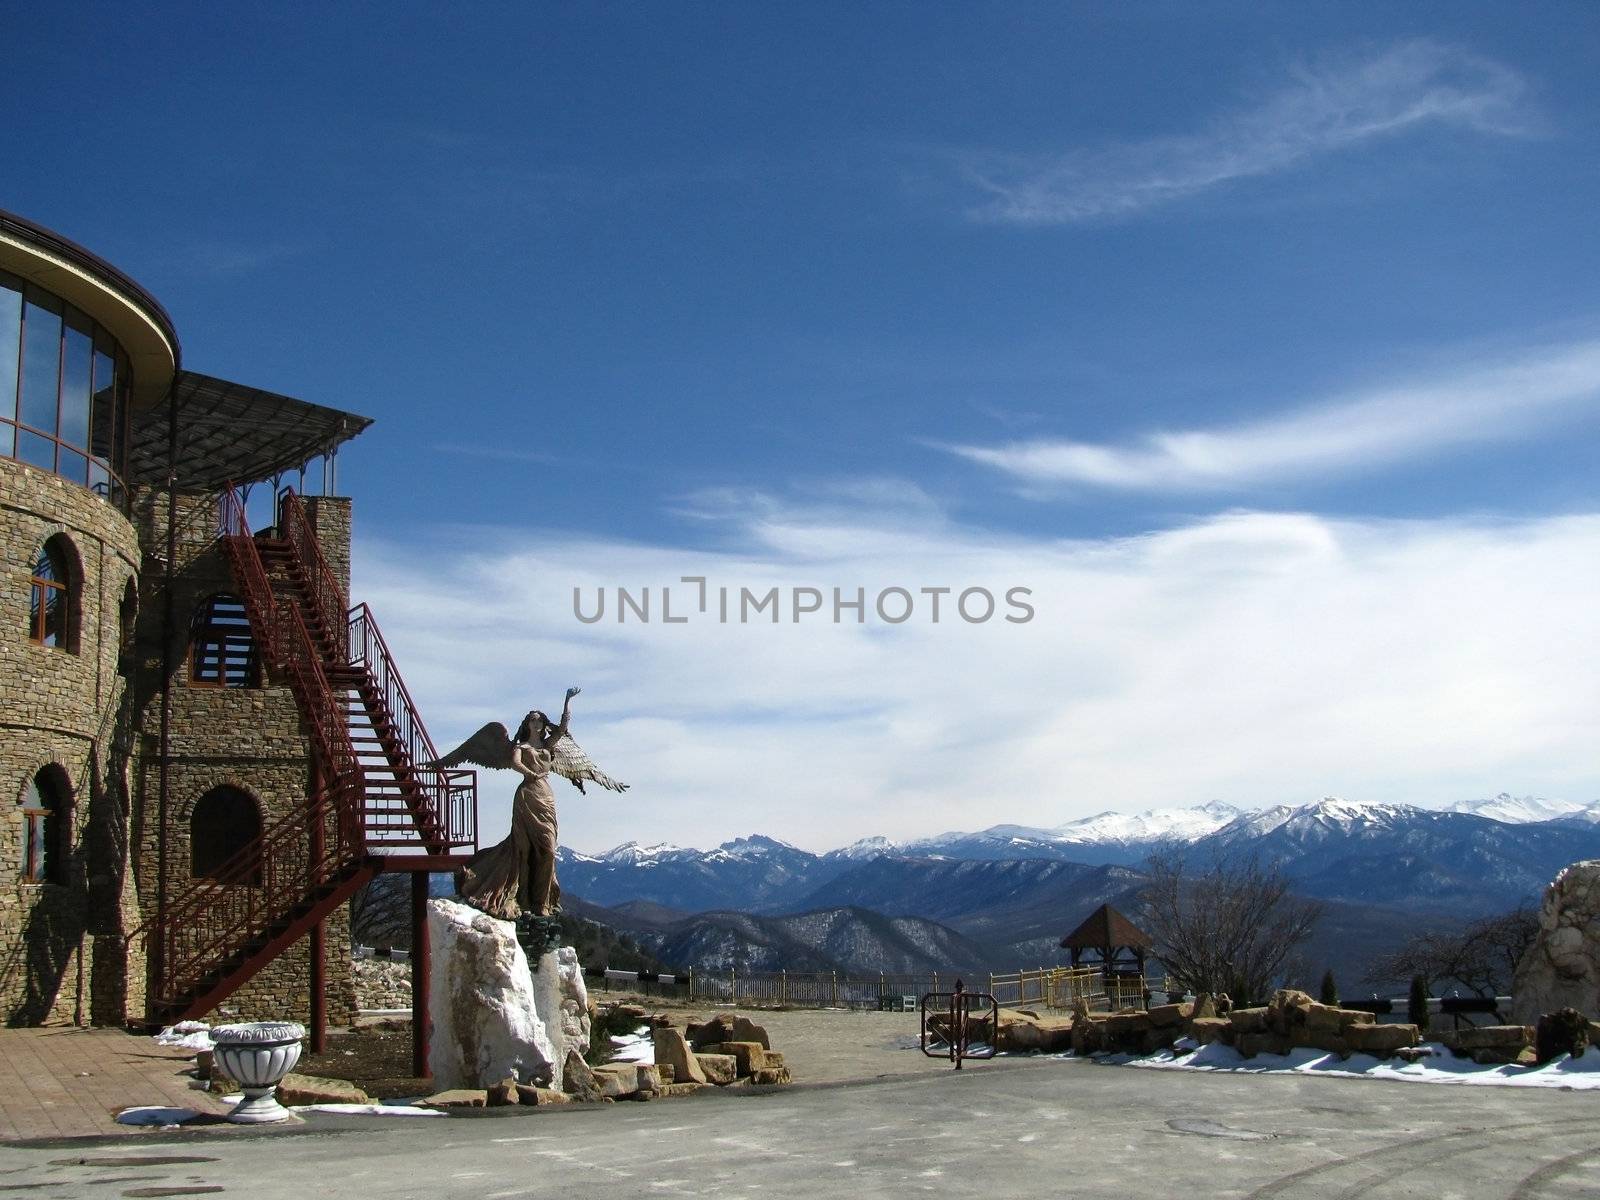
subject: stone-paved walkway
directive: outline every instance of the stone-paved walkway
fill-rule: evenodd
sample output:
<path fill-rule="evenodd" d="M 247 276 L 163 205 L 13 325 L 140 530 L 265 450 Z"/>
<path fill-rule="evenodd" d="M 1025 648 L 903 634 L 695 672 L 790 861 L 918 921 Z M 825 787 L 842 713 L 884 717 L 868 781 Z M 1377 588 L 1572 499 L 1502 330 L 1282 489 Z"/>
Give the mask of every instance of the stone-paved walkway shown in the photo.
<path fill-rule="evenodd" d="M 63 1137 L 140 1132 L 138 1127 L 117 1124 L 115 1113 L 132 1106 L 171 1106 L 208 1114 L 223 1114 L 230 1108 L 215 1096 L 191 1087 L 192 1052 L 159 1047 L 150 1038 L 112 1029 L 49 1027 L 41 1028 L 0 1028 L 0 1139 Z"/>

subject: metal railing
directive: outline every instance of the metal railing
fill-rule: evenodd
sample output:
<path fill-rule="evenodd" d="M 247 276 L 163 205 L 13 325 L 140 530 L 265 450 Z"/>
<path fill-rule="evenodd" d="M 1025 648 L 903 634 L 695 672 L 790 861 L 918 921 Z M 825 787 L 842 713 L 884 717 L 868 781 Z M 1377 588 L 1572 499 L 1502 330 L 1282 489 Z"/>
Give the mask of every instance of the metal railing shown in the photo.
<path fill-rule="evenodd" d="M 1150 992 L 1170 990 L 1169 980 L 1154 981 L 1141 976 L 1106 975 L 1099 966 L 1043 967 L 1034 970 L 988 976 L 989 990 L 1003 1006 L 1016 1008 L 1032 1006 L 1069 1011 L 1081 1000 L 1093 1011 L 1107 1010 L 1114 1011 L 1127 1007 L 1143 1008 Z"/>
<path fill-rule="evenodd" d="M 359 819 L 360 781 L 345 779 L 313 795 L 266 829 L 260 838 L 238 852 L 209 877 L 197 880 L 169 908 L 165 925 L 140 927 L 137 936 L 160 938 L 163 978 L 157 982 L 157 1003 L 177 1004 L 279 922 L 292 917 L 318 888 L 338 881 L 361 860 L 363 837 Z"/>
<path fill-rule="evenodd" d="M 317 787 L 211 875 L 194 880 L 166 907 L 163 923 L 145 922 L 132 936 L 159 942 L 161 977 L 155 981 L 154 998 L 158 1006 L 180 1006 L 240 967 L 294 920 L 305 918 L 319 902 L 319 891 L 350 882 L 372 853 L 415 846 L 419 832 L 431 855 L 476 842 L 476 775 L 471 771 L 418 767 L 416 753 L 438 758 L 367 606 L 346 614 L 342 591 L 323 558 L 311 524 L 297 496 L 287 489 L 280 499 L 280 526 L 303 597 L 274 588 L 236 488 L 228 487 L 220 497 L 216 529 L 237 583 L 254 638 L 272 672 L 291 689 L 308 730 Z M 386 782 L 372 778 L 356 750 L 329 671 L 351 665 L 338 658 L 360 644 L 356 665 L 374 698 L 363 697 L 388 762 Z M 314 634 L 304 609 L 309 608 L 320 628 Z"/>
<path fill-rule="evenodd" d="M 279 492 L 279 532 L 291 551 L 293 561 L 303 577 L 313 612 L 326 635 L 328 648 L 334 653 L 346 653 L 346 648 L 339 645 L 340 630 L 344 626 L 348 600 L 343 588 L 326 563 L 313 525 L 301 499 L 290 487 Z"/>
<path fill-rule="evenodd" d="M 443 852 L 446 848 L 476 845 L 476 772 L 470 769 L 447 769 L 423 765 L 440 758 L 369 607 L 363 603 L 351 609 L 346 623 L 349 666 L 364 672 L 370 693 L 361 698 L 375 727 L 383 736 L 385 755 L 392 767 L 401 798 L 407 802 L 407 813 L 388 805 L 373 812 L 384 819 L 373 827 L 374 838 L 386 842 L 413 837 L 420 826 L 423 839 Z M 415 800 L 421 803 L 420 812 L 410 812 Z"/>

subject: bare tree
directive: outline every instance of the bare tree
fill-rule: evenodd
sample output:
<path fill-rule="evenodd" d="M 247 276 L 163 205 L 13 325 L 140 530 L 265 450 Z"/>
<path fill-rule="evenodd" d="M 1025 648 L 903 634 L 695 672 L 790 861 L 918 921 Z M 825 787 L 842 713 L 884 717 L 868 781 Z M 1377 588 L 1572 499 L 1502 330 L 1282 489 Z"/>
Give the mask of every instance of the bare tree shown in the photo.
<path fill-rule="evenodd" d="M 1386 984 L 1421 976 L 1432 989 L 1449 983 L 1463 987 L 1482 998 L 1509 992 L 1517 964 L 1532 942 L 1538 930 L 1538 912 L 1525 906 L 1503 914 L 1482 918 L 1459 932 L 1427 931 L 1414 935 L 1396 950 L 1373 959 L 1366 972 L 1365 982 Z"/>
<path fill-rule="evenodd" d="M 1291 894 L 1288 879 L 1278 866 L 1264 866 L 1256 856 L 1217 852 L 1196 864 L 1187 848 L 1175 848 L 1154 854 L 1146 863 L 1147 881 L 1140 894 L 1147 930 L 1154 939 L 1156 952 L 1172 978 L 1190 991 L 1226 992 L 1240 1004 L 1263 1000 L 1279 983 L 1294 951 L 1308 939 L 1323 910 L 1322 903 Z"/>

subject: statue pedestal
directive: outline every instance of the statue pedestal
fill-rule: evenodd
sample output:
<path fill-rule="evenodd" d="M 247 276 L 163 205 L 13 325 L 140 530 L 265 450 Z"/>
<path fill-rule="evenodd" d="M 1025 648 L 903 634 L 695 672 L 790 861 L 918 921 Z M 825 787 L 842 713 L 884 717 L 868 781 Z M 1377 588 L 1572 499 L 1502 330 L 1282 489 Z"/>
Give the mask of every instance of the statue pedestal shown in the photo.
<path fill-rule="evenodd" d="M 429 999 L 433 1020 L 430 1054 L 436 1090 L 486 1088 L 511 1076 L 519 1082 L 561 1088 L 566 1049 L 562 1029 L 560 968 L 554 950 L 535 959 L 541 969 L 533 972 L 514 925 L 452 900 L 436 899 L 428 902 L 429 935 L 432 952 Z"/>
<path fill-rule="evenodd" d="M 543 959 L 557 952 L 560 946 L 561 930 L 559 916 L 542 917 L 524 914 L 515 921 L 516 937 L 526 956 L 532 970 L 537 973 L 545 966 Z"/>

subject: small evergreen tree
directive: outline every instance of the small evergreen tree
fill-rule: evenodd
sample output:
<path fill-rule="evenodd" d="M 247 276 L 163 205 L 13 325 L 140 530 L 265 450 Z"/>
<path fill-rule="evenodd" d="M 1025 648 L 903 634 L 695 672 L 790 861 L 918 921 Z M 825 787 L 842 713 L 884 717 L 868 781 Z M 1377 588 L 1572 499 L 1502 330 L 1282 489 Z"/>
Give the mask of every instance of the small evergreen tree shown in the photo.
<path fill-rule="evenodd" d="M 1320 987 L 1320 1000 L 1324 1005 L 1339 1006 L 1339 995 L 1334 975 L 1330 967 L 1323 976 Z"/>
<path fill-rule="evenodd" d="M 1408 1002 L 1408 1021 L 1416 1025 L 1420 1033 L 1426 1033 L 1429 1025 L 1428 986 L 1426 979 L 1420 975 L 1414 975 L 1411 981 Z"/>

